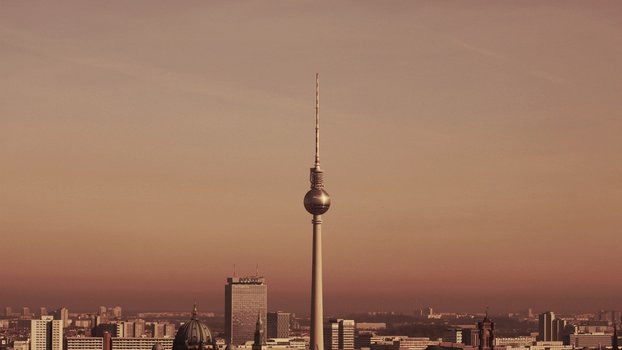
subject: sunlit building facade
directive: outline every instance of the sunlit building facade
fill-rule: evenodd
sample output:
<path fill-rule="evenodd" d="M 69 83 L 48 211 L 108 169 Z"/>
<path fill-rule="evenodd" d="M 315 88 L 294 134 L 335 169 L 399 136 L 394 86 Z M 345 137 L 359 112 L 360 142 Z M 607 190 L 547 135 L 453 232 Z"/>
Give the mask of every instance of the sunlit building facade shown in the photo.
<path fill-rule="evenodd" d="M 244 344 L 246 341 L 253 340 L 258 316 L 259 316 L 265 325 L 267 322 L 267 286 L 263 277 L 255 276 L 251 277 L 229 277 L 225 286 L 225 337 L 228 342 L 237 345 Z"/>

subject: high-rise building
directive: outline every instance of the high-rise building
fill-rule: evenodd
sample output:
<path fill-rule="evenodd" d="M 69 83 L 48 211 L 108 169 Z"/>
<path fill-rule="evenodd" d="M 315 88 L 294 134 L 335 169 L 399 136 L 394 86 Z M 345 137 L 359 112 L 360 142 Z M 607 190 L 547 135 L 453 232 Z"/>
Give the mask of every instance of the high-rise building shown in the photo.
<path fill-rule="evenodd" d="M 62 321 L 63 327 L 68 327 L 70 322 L 69 317 L 69 311 L 67 308 L 61 307 L 61 308 L 55 311 L 54 314 L 54 319 Z"/>
<path fill-rule="evenodd" d="M 173 323 L 165 323 L 164 326 L 164 336 L 167 337 L 174 337 L 176 333 L 175 330 L 175 324 Z"/>
<path fill-rule="evenodd" d="M 267 334 L 268 338 L 289 338 L 290 334 L 291 314 L 284 312 L 278 311 L 276 312 L 269 312 L 267 315 Z"/>
<path fill-rule="evenodd" d="M 44 316 L 40 319 L 36 320 L 31 320 L 31 350 L 63 350 L 63 330 L 62 321 L 56 320 L 51 316 Z"/>
<path fill-rule="evenodd" d="M 353 320 L 333 319 L 327 322 L 324 327 L 324 350 L 354 350 L 355 340 L 355 323 Z"/>
<path fill-rule="evenodd" d="M 552 341 L 564 341 L 565 327 L 566 329 L 567 321 L 565 320 L 557 318 L 553 320 L 552 325 Z"/>
<path fill-rule="evenodd" d="M 123 337 L 135 337 L 134 333 L 135 331 L 134 322 L 128 321 L 124 321 L 120 323 L 122 323 L 123 331 Z"/>
<path fill-rule="evenodd" d="M 329 322 L 325 323 L 323 330 L 324 350 L 339 350 L 339 323 L 334 320 L 329 320 Z"/>
<path fill-rule="evenodd" d="M 48 315 L 48 312 L 46 307 L 40 307 L 39 312 L 39 317 L 46 316 Z"/>
<path fill-rule="evenodd" d="M 311 316 L 310 335 L 309 350 L 323 350 L 324 343 L 323 328 L 323 298 L 322 255 L 322 214 L 326 213 L 329 209 L 331 200 L 329 195 L 324 188 L 323 175 L 323 171 L 320 167 L 319 100 L 319 74 L 316 74 L 315 113 L 315 156 L 314 167 L 310 168 L 310 190 L 305 194 L 303 202 L 306 210 L 313 215 L 312 221 L 313 229 L 312 267 Z"/>
<path fill-rule="evenodd" d="M 555 315 L 552 311 L 548 311 L 539 315 L 539 333 L 537 339 L 539 341 L 553 341 L 553 322 L 555 319 Z"/>
<path fill-rule="evenodd" d="M 141 319 L 135 319 L 134 321 L 133 319 L 134 327 L 134 332 L 133 337 L 141 337 L 144 335 L 145 331 L 145 320 Z"/>
<path fill-rule="evenodd" d="M 251 277 L 229 277 L 225 286 L 225 339 L 232 344 L 238 345 L 253 339 L 258 315 L 259 315 L 263 323 L 267 323 L 267 286 L 263 277 L 255 276 Z"/>
<path fill-rule="evenodd" d="M 112 316 L 116 319 L 121 319 L 122 315 L 122 308 L 119 306 L 114 306 L 116 307 L 112 308 Z"/>
<path fill-rule="evenodd" d="M 25 306 L 22 309 L 22 315 L 21 315 L 23 319 L 30 319 L 32 316 L 32 314 L 29 307 Z"/>
<path fill-rule="evenodd" d="M 164 323 L 153 322 L 152 324 L 151 322 L 151 329 L 152 337 L 156 338 L 160 338 L 164 336 L 165 332 L 165 327 Z"/>
<path fill-rule="evenodd" d="M 486 315 L 483 321 L 479 322 L 478 321 L 479 341 L 478 350 L 494 350 L 495 346 L 495 336 L 494 332 L 495 328 L 494 322 L 491 321 L 488 317 L 488 312 L 486 312 Z"/>
<path fill-rule="evenodd" d="M 6 306 L 5 309 L 5 316 L 8 318 L 12 316 L 12 308 L 10 306 Z"/>

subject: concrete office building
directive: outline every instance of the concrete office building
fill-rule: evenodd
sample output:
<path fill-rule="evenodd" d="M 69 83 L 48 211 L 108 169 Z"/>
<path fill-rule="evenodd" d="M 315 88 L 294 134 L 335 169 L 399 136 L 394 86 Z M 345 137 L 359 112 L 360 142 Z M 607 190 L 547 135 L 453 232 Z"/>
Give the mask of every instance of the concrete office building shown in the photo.
<path fill-rule="evenodd" d="M 267 322 L 267 286 L 263 277 L 255 276 L 250 277 L 231 277 L 227 279 L 227 285 L 225 285 L 225 339 L 232 344 L 237 345 L 243 344 L 247 341 L 254 339 L 257 317 L 259 316 L 265 325 Z"/>
<path fill-rule="evenodd" d="M 267 314 L 267 334 L 268 338 L 289 338 L 290 334 L 291 314 L 284 312 L 278 311 L 276 312 L 271 312 Z"/>

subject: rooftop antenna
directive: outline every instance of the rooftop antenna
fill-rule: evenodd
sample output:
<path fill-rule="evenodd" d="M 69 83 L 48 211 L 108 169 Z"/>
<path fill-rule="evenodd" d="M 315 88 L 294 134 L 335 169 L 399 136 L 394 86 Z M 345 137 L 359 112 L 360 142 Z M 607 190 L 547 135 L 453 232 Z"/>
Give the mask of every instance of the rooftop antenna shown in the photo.
<path fill-rule="evenodd" d="M 236 266 L 237 265 L 233 264 L 233 277 L 236 277 Z"/>
<path fill-rule="evenodd" d="M 319 139 L 319 73 L 316 73 L 316 93 L 315 116 L 315 168 L 318 169 L 320 168 L 320 161 L 319 156 L 320 158 Z"/>
<path fill-rule="evenodd" d="M 257 262 L 256 267 L 255 276 L 258 277 L 259 277 L 258 268 L 258 264 Z"/>

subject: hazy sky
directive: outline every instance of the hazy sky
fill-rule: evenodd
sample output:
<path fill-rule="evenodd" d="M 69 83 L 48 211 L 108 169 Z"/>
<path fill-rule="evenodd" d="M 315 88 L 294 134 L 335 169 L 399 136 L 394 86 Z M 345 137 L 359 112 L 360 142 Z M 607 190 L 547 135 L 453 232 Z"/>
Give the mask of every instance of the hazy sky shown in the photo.
<path fill-rule="evenodd" d="M 269 283 L 269 308 L 308 313 L 310 297 L 311 222 L 302 204 L 313 159 L 314 73 L 321 73 L 322 163 L 333 205 L 324 218 L 325 305 L 327 314 L 352 310 L 408 310 L 429 305 L 442 310 L 514 310 L 520 308 L 571 310 L 622 309 L 620 268 L 622 236 L 622 2 L 616 1 L 376 1 L 65 1 L 43 2 L 0 0 L 0 305 L 59 306 L 93 310 L 99 305 L 121 305 L 128 309 L 188 309 L 196 299 L 203 311 L 223 312 L 224 284 L 236 264 L 239 275 L 254 273 L 256 264 Z"/>

